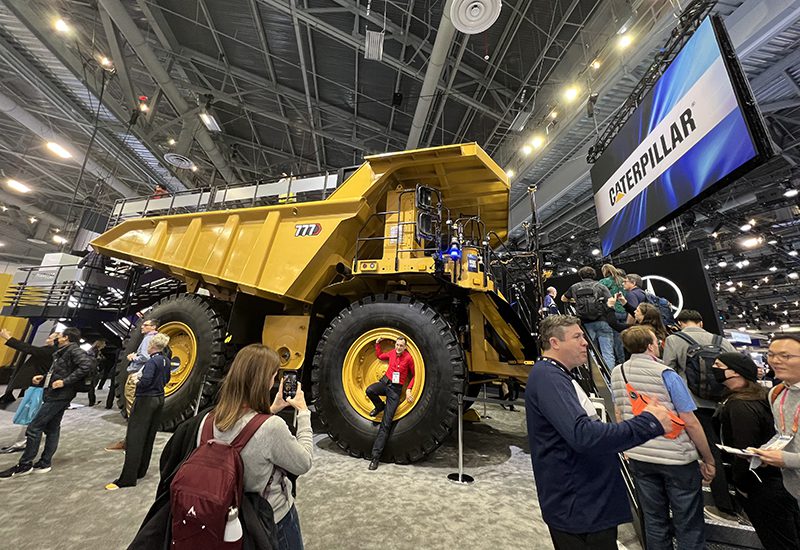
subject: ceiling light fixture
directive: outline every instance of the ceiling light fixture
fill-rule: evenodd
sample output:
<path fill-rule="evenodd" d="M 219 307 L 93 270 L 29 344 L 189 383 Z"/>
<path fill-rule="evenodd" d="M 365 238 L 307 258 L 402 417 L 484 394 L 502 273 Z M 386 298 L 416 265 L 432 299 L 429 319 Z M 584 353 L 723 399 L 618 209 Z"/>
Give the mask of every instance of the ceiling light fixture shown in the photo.
<path fill-rule="evenodd" d="M 794 257 L 798 256 L 798 251 L 796 250 L 792 250 L 788 252 L 788 255 Z"/>
<path fill-rule="evenodd" d="M 597 256 L 600 255 L 601 251 L 599 249 L 595 248 L 591 251 L 591 253 L 593 256 Z"/>
<path fill-rule="evenodd" d="M 596 60 L 592 62 L 591 67 L 592 69 L 597 70 L 601 67 L 601 64 L 599 60 Z"/>
<path fill-rule="evenodd" d="M 752 228 L 752 224 L 748 223 L 746 223 L 739 227 L 742 232 L 746 232 L 751 230 Z"/>
<path fill-rule="evenodd" d="M 753 248 L 757 246 L 763 242 L 763 239 L 759 237 L 753 237 L 745 239 L 741 242 L 742 246 L 746 247 L 747 248 Z"/>
<path fill-rule="evenodd" d="M 792 272 L 787 275 L 790 279 L 797 280 L 800 276 L 797 272 Z"/>
<path fill-rule="evenodd" d="M 550 112 L 549 117 L 552 119 L 556 119 L 558 115 L 558 112 L 555 110 L 554 110 Z"/>
<path fill-rule="evenodd" d="M 6 183 L 9 188 L 14 191 L 21 193 L 27 193 L 31 192 L 31 188 L 23 183 L 17 180 L 13 179 L 8 179 Z"/>
<path fill-rule="evenodd" d="M 778 268 L 777 267 L 777 266 L 772 265 L 774 266 L 770 266 L 769 269 L 770 272 L 776 272 Z"/>
<path fill-rule="evenodd" d="M 66 243 L 67 241 L 68 240 L 60 235 L 54 235 L 52 238 L 53 242 L 57 244 L 62 245 Z"/>
<path fill-rule="evenodd" d="M 579 94 L 579 90 L 577 86 L 571 85 L 564 90 L 563 95 L 566 102 L 570 103 L 576 100 Z"/>
<path fill-rule="evenodd" d="M 628 47 L 632 44 L 632 37 L 627 34 L 622 34 L 618 37 L 617 44 L 618 48 L 622 50 L 626 49 Z"/>
<path fill-rule="evenodd" d="M 732 287 L 727 288 L 727 291 L 731 292 L 735 292 L 736 291 L 736 287 L 734 286 L 730 286 Z"/>
<path fill-rule="evenodd" d="M 506 169 L 506 174 L 509 179 L 513 178 L 515 174 L 514 170 L 510 169 L 508 169 L 507 171 Z"/>
<path fill-rule="evenodd" d="M 541 148 L 544 143 L 544 139 L 540 136 L 539 137 L 538 135 L 533 137 L 531 141 L 531 145 L 534 149 L 538 149 Z"/>
<path fill-rule="evenodd" d="M 799 192 L 798 189 L 797 189 L 791 188 L 793 189 L 787 189 L 783 194 L 784 197 L 788 198 L 792 198 L 797 196 Z"/>
<path fill-rule="evenodd" d="M 104 55 L 100 55 L 99 60 L 100 65 L 107 68 L 111 67 L 112 64 L 110 59 Z"/>
<path fill-rule="evenodd" d="M 662 225 L 663 226 L 659 226 L 657 230 L 660 232 L 663 232 L 667 230 L 667 227 Z"/>
<path fill-rule="evenodd" d="M 650 243 L 655 244 L 659 242 L 659 239 L 656 237 L 650 237 L 649 241 Z"/>
<path fill-rule="evenodd" d="M 28 218 L 30 223 L 33 224 L 37 223 L 38 222 L 38 218 L 34 217 L 36 216 L 32 216 Z"/>
<path fill-rule="evenodd" d="M 168 145 L 173 146 L 176 144 L 176 140 L 173 138 L 169 138 L 168 141 Z"/>
<path fill-rule="evenodd" d="M 199 115 L 200 119 L 209 131 L 216 132 L 221 132 L 221 128 L 217 120 L 213 115 L 206 111 L 202 111 Z"/>
<path fill-rule="evenodd" d="M 773 238 L 766 242 L 770 245 L 774 245 L 778 244 L 778 240 L 777 240 Z"/>
<path fill-rule="evenodd" d="M 528 156 L 532 151 L 532 147 L 528 145 L 525 145 L 521 148 L 521 152 L 524 156 Z"/>
<path fill-rule="evenodd" d="M 725 282 L 726 286 L 732 286 L 734 284 L 732 280 L 729 280 Z"/>
<path fill-rule="evenodd" d="M 48 142 L 46 145 L 49 150 L 53 153 L 63 159 L 67 159 L 72 157 L 72 154 L 62 146 L 55 142 Z"/>
<path fill-rule="evenodd" d="M 54 21 L 53 26 L 55 30 L 61 33 L 65 34 L 71 32 L 71 27 L 61 18 L 59 18 Z"/>
<path fill-rule="evenodd" d="M 718 266 L 721 268 L 725 268 L 728 265 L 726 261 L 722 260 L 718 262 Z"/>

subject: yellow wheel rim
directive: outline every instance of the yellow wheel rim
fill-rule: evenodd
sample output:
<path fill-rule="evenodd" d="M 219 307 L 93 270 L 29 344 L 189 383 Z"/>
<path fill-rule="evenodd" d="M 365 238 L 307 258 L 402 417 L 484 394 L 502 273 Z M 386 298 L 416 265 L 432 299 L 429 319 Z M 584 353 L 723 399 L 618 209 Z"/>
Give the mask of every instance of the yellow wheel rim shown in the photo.
<path fill-rule="evenodd" d="M 158 331 L 170 337 L 169 346 L 172 352 L 171 368 L 172 368 L 170 380 L 164 388 L 165 396 L 169 396 L 181 387 L 189 377 L 196 363 L 197 357 L 197 343 L 194 333 L 186 324 L 178 322 L 169 322 L 160 327 Z"/>
<path fill-rule="evenodd" d="M 412 389 L 413 403 L 407 403 L 405 387 L 401 395 L 401 401 L 394 416 L 395 421 L 408 414 L 419 400 L 423 391 L 425 379 L 424 360 L 418 347 L 410 337 L 401 331 L 391 328 L 376 328 L 364 333 L 351 345 L 346 354 L 342 370 L 342 378 L 344 390 L 349 403 L 357 413 L 369 420 L 381 420 L 382 413 L 375 418 L 368 416 L 374 406 L 366 394 L 367 387 L 380 380 L 388 367 L 388 362 L 379 360 L 375 353 L 375 342 L 377 338 L 383 338 L 381 345 L 384 353 L 393 349 L 395 339 L 402 336 L 406 339 L 408 351 L 411 355 L 414 362 L 415 372 L 414 385 Z"/>

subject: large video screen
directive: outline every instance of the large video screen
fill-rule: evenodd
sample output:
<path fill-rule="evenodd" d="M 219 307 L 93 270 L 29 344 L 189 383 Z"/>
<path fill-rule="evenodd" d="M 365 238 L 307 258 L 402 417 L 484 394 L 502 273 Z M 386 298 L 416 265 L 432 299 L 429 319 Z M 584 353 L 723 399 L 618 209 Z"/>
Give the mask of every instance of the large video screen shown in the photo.
<path fill-rule="evenodd" d="M 764 125 L 759 116 L 748 116 L 741 104 L 752 96 L 748 87 L 732 81 L 731 74 L 741 74 L 741 66 L 722 52 L 732 52 L 722 22 L 708 18 L 697 29 L 590 170 L 603 255 L 608 255 L 677 212 L 682 207 L 739 169 L 750 169 L 754 159 L 760 158 L 758 140 L 754 136 L 754 126 Z M 725 48 L 721 49 L 720 40 L 725 40 Z"/>

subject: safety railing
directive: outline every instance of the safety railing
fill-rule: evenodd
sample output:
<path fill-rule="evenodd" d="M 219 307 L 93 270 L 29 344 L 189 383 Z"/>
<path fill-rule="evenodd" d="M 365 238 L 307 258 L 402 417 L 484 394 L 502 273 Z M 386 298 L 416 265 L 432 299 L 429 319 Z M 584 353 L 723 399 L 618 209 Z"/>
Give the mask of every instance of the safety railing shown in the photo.
<path fill-rule="evenodd" d="M 14 281 L 8 287 L 2 299 L 2 313 L 6 315 L 76 318 L 80 313 L 101 311 L 122 315 L 136 305 L 153 300 L 177 290 L 182 282 L 160 276 L 148 281 L 142 281 L 143 268 L 125 262 L 102 267 L 76 264 L 66 265 L 26 267 L 18 270 Z"/>
<path fill-rule="evenodd" d="M 121 199 L 116 202 L 108 223 L 108 229 L 127 219 L 134 218 L 224 210 L 319 200 L 325 200 L 351 172 L 351 168 L 337 171 L 328 171 L 312 174 L 296 176 L 287 176 L 238 184 L 229 184 L 205 188 L 180 191 L 164 195 Z"/>

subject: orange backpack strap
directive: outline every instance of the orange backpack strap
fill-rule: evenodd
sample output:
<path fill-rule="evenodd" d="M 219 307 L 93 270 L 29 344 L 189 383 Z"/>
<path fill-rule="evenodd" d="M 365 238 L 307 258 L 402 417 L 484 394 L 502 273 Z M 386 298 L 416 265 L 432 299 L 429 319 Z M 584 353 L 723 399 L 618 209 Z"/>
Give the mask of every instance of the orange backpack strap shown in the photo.
<path fill-rule="evenodd" d="M 777 399 L 786 389 L 786 384 L 782 383 L 778 386 L 777 386 L 770 391 L 769 396 L 771 406 Z"/>

